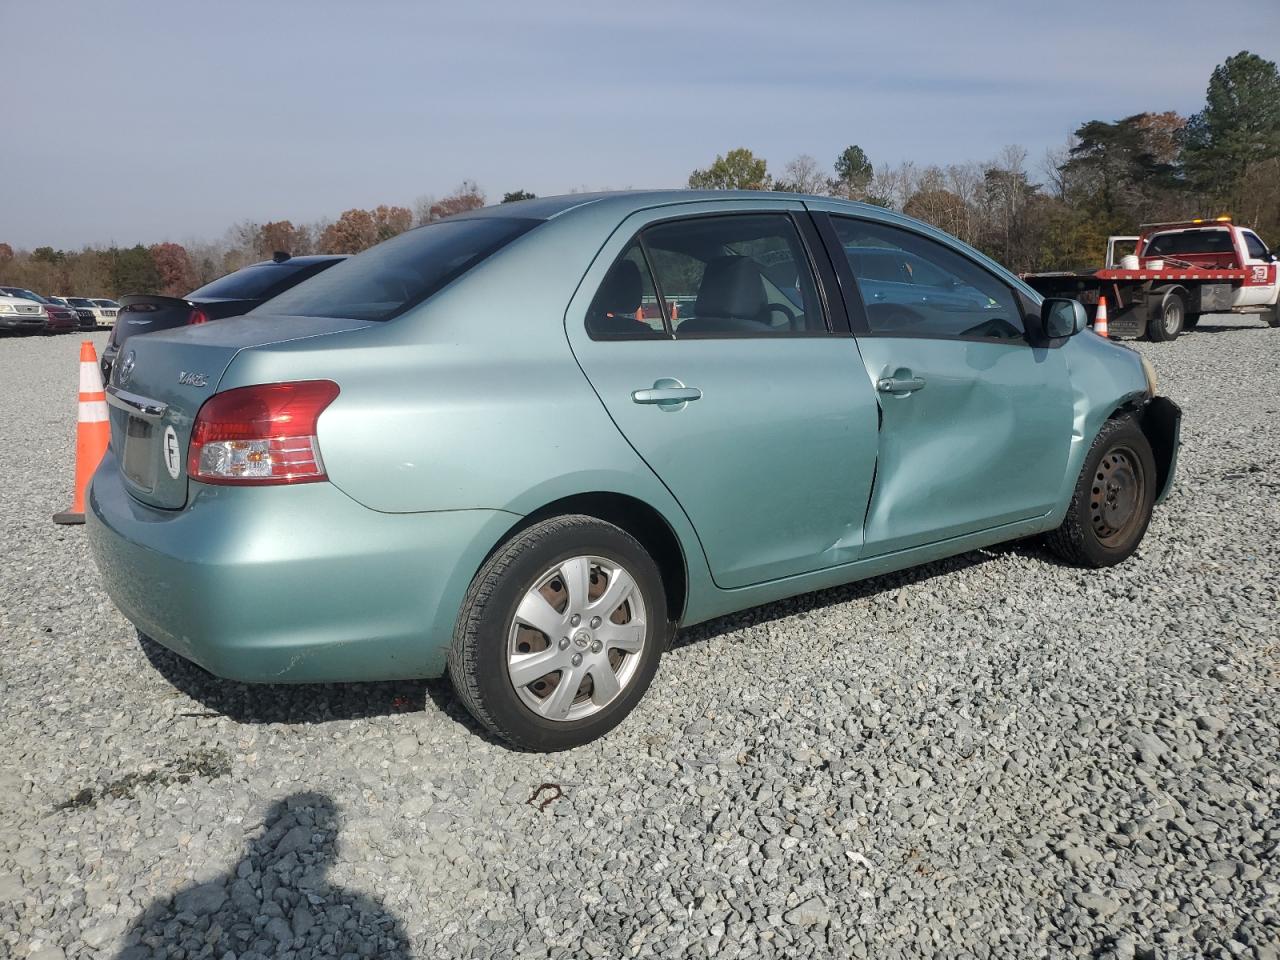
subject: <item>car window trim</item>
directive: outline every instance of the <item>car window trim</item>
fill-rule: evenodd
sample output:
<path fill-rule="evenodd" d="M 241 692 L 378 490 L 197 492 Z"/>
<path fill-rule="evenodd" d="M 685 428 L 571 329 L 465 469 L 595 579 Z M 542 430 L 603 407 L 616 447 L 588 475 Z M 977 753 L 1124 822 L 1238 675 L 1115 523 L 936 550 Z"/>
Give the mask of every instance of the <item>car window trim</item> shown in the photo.
<path fill-rule="evenodd" d="M 861 331 L 855 331 L 855 337 L 866 337 L 902 339 L 918 339 L 1002 344 L 1011 346 L 1034 347 L 1028 327 L 1028 319 L 1023 313 L 1023 299 L 1017 290 L 985 265 L 963 251 L 910 228 L 868 217 L 822 211 L 828 218 L 829 233 L 824 238 L 830 247 L 829 254 L 833 261 L 841 262 L 857 299 Z M 1022 326 L 1022 335 L 1016 339 L 994 338 L 990 337 L 879 331 L 871 329 L 860 290 L 832 221 L 836 217 L 911 233 L 930 243 L 935 244 L 963 259 L 987 275 L 1008 291 Z"/>
<path fill-rule="evenodd" d="M 835 332 L 827 306 L 827 298 L 822 289 L 822 277 L 804 230 L 795 214 L 806 211 L 787 209 L 753 209 L 751 210 L 712 211 L 689 215 L 679 215 L 653 220 L 643 225 L 637 232 L 653 275 L 655 289 L 666 316 L 666 298 L 652 264 L 644 234 L 652 228 L 677 222 L 751 216 L 781 216 L 789 220 L 799 239 L 802 251 L 806 258 L 818 297 L 818 308 L 822 314 L 823 330 L 789 331 L 785 333 L 768 335 L 743 335 L 738 331 L 692 333 L 681 336 L 667 323 L 673 340 L 752 340 L 775 341 L 780 340 L 831 337 Z M 641 336 L 628 339 L 654 339 Z"/>

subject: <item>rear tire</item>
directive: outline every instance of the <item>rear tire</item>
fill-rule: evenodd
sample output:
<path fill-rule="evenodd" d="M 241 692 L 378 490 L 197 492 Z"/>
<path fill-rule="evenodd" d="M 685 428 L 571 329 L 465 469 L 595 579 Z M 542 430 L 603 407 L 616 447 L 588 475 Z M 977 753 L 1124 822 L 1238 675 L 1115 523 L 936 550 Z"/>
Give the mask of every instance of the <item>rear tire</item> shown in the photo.
<path fill-rule="evenodd" d="M 569 749 L 600 737 L 620 723 L 641 699 L 654 676 L 668 635 L 666 599 L 660 570 L 641 544 L 621 528 L 586 515 L 568 515 L 537 522 L 501 546 L 477 573 L 463 601 L 449 655 L 449 675 L 457 695 L 475 719 L 488 730 L 518 749 L 541 752 Z M 614 604 L 615 589 L 624 599 Z"/>
<path fill-rule="evenodd" d="M 1163 297 L 1157 309 L 1150 314 L 1148 325 L 1148 336 L 1152 342 L 1166 342 L 1175 340 L 1184 328 L 1187 312 L 1185 299 L 1179 292 L 1169 291 Z"/>
<path fill-rule="evenodd" d="M 1185 319 L 1184 330 L 1188 332 L 1194 331 L 1197 327 L 1202 315 L 1200 314 L 1188 314 Z"/>
<path fill-rule="evenodd" d="M 1062 525 L 1044 537 L 1046 544 L 1058 557 L 1073 565 L 1096 568 L 1118 564 L 1133 554 L 1144 536 L 1151 518 L 1156 494 L 1157 472 L 1150 444 L 1133 417 L 1128 415 L 1105 422 L 1087 456 Z"/>
<path fill-rule="evenodd" d="M 1262 315 L 1269 327 L 1274 328 L 1280 328 L 1280 302 L 1271 306 Z"/>

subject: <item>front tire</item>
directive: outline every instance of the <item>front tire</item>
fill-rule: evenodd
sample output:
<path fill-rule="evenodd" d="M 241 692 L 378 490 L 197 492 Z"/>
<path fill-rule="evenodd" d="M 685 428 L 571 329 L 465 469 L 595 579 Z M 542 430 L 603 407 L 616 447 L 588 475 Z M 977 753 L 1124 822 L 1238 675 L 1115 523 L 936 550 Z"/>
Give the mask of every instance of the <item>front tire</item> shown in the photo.
<path fill-rule="evenodd" d="M 486 729 L 521 750 L 547 752 L 568 749 L 599 738 L 621 722 L 643 696 L 657 670 L 668 629 L 666 600 L 660 570 L 641 544 L 621 528 L 588 516 L 570 515 L 543 520 L 518 533 L 491 556 L 473 580 L 460 611 L 449 656 L 449 677 L 464 706 Z"/>
<path fill-rule="evenodd" d="M 1144 536 L 1151 518 L 1156 494 L 1157 475 L 1154 458 L 1149 442 L 1132 415 L 1109 420 L 1102 428 L 1090 449 L 1062 525 L 1046 536 L 1046 544 L 1060 558 L 1074 565 L 1097 568 L 1118 564 L 1133 554 Z"/>

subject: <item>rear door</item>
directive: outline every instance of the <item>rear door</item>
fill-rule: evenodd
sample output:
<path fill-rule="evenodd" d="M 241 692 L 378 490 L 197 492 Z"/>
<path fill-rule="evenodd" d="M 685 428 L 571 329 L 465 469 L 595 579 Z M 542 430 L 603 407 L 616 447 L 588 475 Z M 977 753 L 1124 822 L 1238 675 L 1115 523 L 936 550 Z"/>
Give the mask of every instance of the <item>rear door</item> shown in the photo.
<path fill-rule="evenodd" d="M 871 557 L 1043 516 L 1055 506 L 1070 449 L 1073 402 L 1062 350 L 1032 347 L 1024 334 L 1021 301 L 1004 279 L 955 249 L 906 227 L 836 214 L 833 208 L 828 236 L 850 300 L 867 302 L 854 318 L 864 377 L 877 394 L 883 414 L 877 479 L 867 515 L 864 556 Z M 946 298 L 875 300 L 878 280 L 859 275 L 863 251 L 888 249 L 916 262 L 915 273 L 929 277 L 931 287 L 950 290 Z"/>
<path fill-rule="evenodd" d="M 825 300 L 835 282 L 803 205 L 794 201 L 683 204 L 635 215 L 622 224 L 604 246 L 566 313 L 567 334 L 580 364 L 620 431 L 678 500 L 697 532 L 716 583 L 730 589 L 857 560 L 861 553 L 863 520 L 875 467 L 877 420 L 875 396 L 860 369 L 857 346 L 847 330 L 833 329 Z"/>

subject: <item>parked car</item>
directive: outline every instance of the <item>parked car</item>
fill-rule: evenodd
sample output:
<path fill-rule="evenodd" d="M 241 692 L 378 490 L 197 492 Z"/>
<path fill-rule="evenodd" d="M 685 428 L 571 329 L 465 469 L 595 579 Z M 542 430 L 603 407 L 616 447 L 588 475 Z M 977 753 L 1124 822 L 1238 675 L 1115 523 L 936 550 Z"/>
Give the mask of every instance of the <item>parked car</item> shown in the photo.
<path fill-rule="evenodd" d="M 37 333 L 46 331 L 47 315 L 43 305 L 28 298 L 11 296 L 0 291 L 0 331 L 8 333 Z"/>
<path fill-rule="evenodd" d="M 44 332 L 50 334 L 77 330 L 77 318 L 74 310 L 25 288 L 9 287 L 0 287 L 0 293 L 40 304 L 44 309 L 45 319 Z"/>
<path fill-rule="evenodd" d="M 134 335 L 196 324 L 242 314 L 345 259 L 344 255 L 291 256 L 278 252 L 273 259 L 251 265 L 217 279 L 180 298 L 152 295 L 127 295 L 121 298 L 116 325 L 100 359 L 104 382 L 109 381 L 112 365 L 124 342 Z"/>
<path fill-rule="evenodd" d="M 1063 559 L 1089 568 L 1117 564 L 1133 554 L 1172 481 L 1181 415 L 1138 353 L 1087 332 L 1085 308 L 1070 299 L 1042 299 L 1015 276 L 973 249 L 921 223 L 873 206 L 779 194 L 674 191 L 544 198 L 479 210 L 407 232 L 337 265 L 241 317 L 130 340 L 107 388 L 113 441 L 90 490 L 89 538 L 108 593 L 140 631 L 220 676 L 246 681 L 348 681 L 449 675 L 463 703 L 484 726 L 522 749 L 555 750 L 583 743 L 613 728 L 640 700 L 675 629 L 760 604 L 1039 533 Z M 860 274 L 862 249 L 902 251 L 997 305 L 922 307 L 909 333 L 865 307 L 878 281 Z"/>
<path fill-rule="evenodd" d="M 66 301 L 77 310 L 81 320 L 87 322 L 91 320 L 94 328 L 114 326 L 116 320 L 117 310 L 101 306 L 91 299 L 82 297 L 65 297 Z"/>

